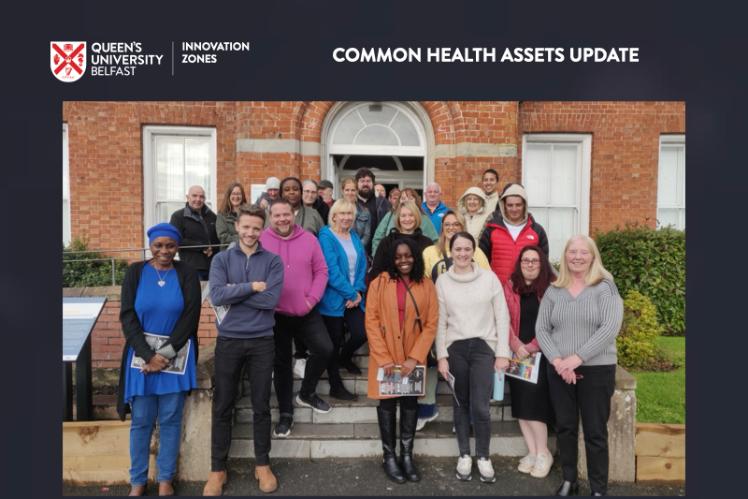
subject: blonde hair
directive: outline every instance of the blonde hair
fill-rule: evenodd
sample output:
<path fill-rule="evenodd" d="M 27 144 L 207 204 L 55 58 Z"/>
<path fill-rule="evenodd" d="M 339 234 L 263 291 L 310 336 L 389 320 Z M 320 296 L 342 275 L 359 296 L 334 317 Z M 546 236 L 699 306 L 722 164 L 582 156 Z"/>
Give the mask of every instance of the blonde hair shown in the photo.
<path fill-rule="evenodd" d="M 332 206 L 329 211 L 328 218 L 329 227 L 337 232 L 339 223 L 334 222 L 334 216 L 341 212 L 345 211 L 349 211 L 353 213 L 354 219 L 356 215 L 356 207 L 353 203 L 343 198 L 339 198 L 341 199 L 336 200 Z"/>
<path fill-rule="evenodd" d="M 578 240 L 584 242 L 593 256 L 589 269 L 585 278 L 585 284 L 589 286 L 597 284 L 605 279 L 609 280 L 613 283 L 613 277 L 611 273 L 604 268 L 599 250 L 594 240 L 585 235 L 579 234 L 569 238 L 565 245 L 560 264 L 560 270 L 558 279 L 551 284 L 562 289 L 570 286 L 572 282 L 572 275 L 567 263 L 566 254 L 570 246 L 573 242 Z"/>
<path fill-rule="evenodd" d="M 357 190 L 357 184 L 356 180 L 352 177 L 346 177 L 342 179 L 341 184 L 341 195 L 345 187 L 348 183 L 352 183 Z"/>
<path fill-rule="evenodd" d="M 450 210 L 447 211 L 442 219 L 442 223 L 441 232 L 438 239 L 437 244 L 437 249 L 439 250 L 440 256 L 445 257 L 447 256 L 449 241 L 447 241 L 445 228 L 444 225 L 444 220 L 449 216 L 454 216 L 461 225 L 461 232 L 466 230 L 464 217 L 457 211 Z"/>
<path fill-rule="evenodd" d="M 400 216 L 401 210 L 405 208 L 411 211 L 415 219 L 415 229 L 413 230 L 420 228 L 422 220 L 420 210 L 417 206 L 414 201 L 406 201 L 399 206 L 395 212 L 394 217 L 394 225 L 398 232 L 402 232 L 402 228 L 400 224 Z"/>

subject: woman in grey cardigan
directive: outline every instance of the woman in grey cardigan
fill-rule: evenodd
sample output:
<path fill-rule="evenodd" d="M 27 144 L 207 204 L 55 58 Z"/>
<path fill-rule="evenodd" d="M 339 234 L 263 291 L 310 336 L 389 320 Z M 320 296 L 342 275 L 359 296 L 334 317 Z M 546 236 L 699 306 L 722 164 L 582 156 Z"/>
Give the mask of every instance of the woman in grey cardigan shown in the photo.
<path fill-rule="evenodd" d="M 610 400 L 615 387 L 616 356 L 616 338 L 621 326 L 623 314 L 623 303 L 611 274 L 604 268 L 595 242 L 587 236 L 578 235 L 570 238 L 565 247 L 558 278 L 546 292 L 540 306 L 536 327 L 536 336 L 544 354 L 548 359 L 548 383 L 557 424 L 557 440 L 560 452 L 563 480 L 556 494 L 562 496 L 578 494 L 577 469 L 578 429 L 580 412 L 583 428 L 589 481 L 592 495 L 606 495 L 609 461 L 607 423 L 610 412 Z"/>

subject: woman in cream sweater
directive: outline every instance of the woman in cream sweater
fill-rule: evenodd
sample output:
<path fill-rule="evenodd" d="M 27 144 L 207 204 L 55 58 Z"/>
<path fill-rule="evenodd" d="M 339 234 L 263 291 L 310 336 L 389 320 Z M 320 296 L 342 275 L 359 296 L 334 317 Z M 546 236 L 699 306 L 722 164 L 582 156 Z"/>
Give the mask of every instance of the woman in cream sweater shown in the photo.
<path fill-rule="evenodd" d="M 450 240 L 450 250 L 453 260 L 453 266 L 437 280 L 436 286 L 439 303 L 439 321 L 436 340 L 436 348 L 439 372 L 447 379 L 450 373 L 455 377 L 454 386 L 456 400 L 454 404 L 454 419 L 460 455 L 457 464 L 457 477 L 461 480 L 471 480 L 472 462 L 469 437 L 471 415 L 473 422 L 476 446 L 477 464 L 481 481 L 491 483 L 495 481 L 494 469 L 490 460 L 490 425 L 489 404 L 492 392 L 493 370 L 502 371 L 508 367 L 511 355 L 509 345 L 509 317 L 501 283 L 493 272 L 478 267 L 473 261 L 476 246 L 475 239 L 468 232 L 459 232 Z"/>

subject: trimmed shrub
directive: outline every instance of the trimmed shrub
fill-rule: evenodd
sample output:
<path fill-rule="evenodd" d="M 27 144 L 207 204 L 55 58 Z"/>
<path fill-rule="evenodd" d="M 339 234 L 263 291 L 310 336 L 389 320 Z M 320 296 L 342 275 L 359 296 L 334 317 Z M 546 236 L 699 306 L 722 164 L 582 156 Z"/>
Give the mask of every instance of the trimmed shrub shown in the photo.
<path fill-rule="evenodd" d="M 112 259 L 100 253 L 87 251 L 87 242 L 76 238 L 67 248 L 63 248 L 63 287 L 112 286 Z M 126 261 L 114 259 L 114 267 L 115 284 L 121 284 L 128 264 Z"/>
<path fill-rule="evenodd" d="M 639 292 L 631 289 L 625 296 L 624 303 L 624 315 L 622 327 L 617 339 L 618 363 L 628 369 L 645 369 L 655 366 L 662 357 L 656 346 L 656 338 L 662 333 L 662 328 L 657 319 L 656 309 L 651 300 Z"/>
<path fill-rule="evenodd" d="M 597 235 L 596 240 L 605 266 L 613 275 L 622 296 L 626 296 L 628 291 L 636 290 L 650 298 L 657 308 L 658 320 L 664 328 L 664 335 L 685 335 L 685 232 L 669 228 L 657 230 L 646 227 L 630 227 L 624 230 L 614 231 Z"/>

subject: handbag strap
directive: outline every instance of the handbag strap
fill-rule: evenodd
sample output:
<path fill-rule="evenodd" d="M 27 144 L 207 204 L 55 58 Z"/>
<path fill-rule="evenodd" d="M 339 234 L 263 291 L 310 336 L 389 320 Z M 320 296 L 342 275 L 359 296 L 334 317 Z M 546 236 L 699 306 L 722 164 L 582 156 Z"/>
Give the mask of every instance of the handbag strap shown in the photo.
<path fill-rule="evenodd" d="M 413 294 L 409 286 L 403 281 L 403 283 L 409 296 L 410 296 L 414 306 L 416 314 L 416 324 L 417 324 L 419 328 L 419 332 L 422 332 L 422 324 L 420 316 L 420 312 L 417 303 Z"/>

